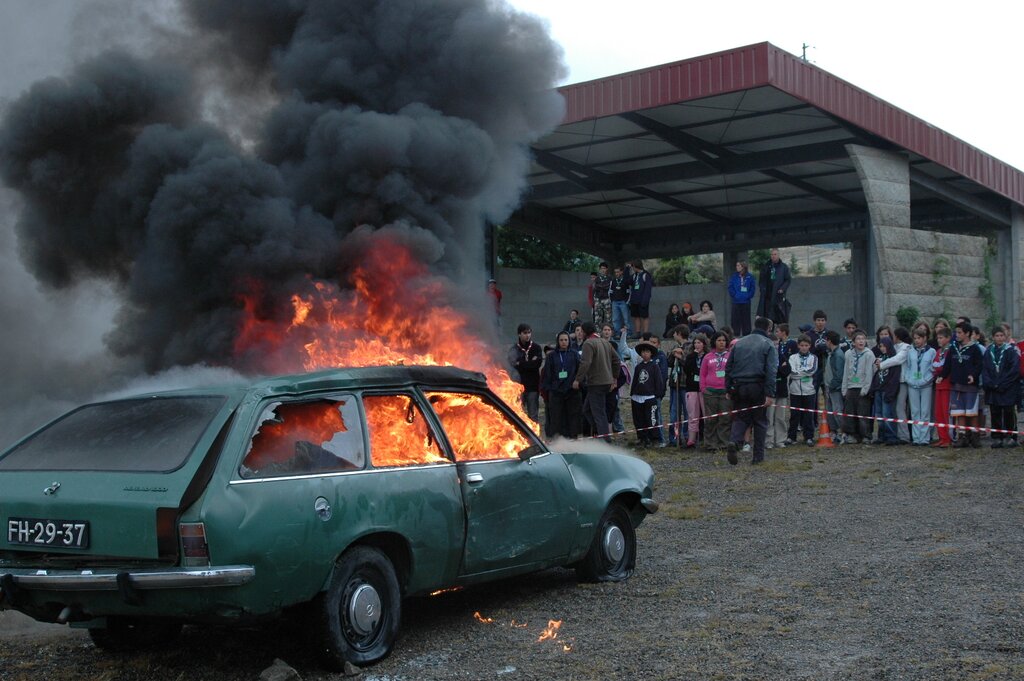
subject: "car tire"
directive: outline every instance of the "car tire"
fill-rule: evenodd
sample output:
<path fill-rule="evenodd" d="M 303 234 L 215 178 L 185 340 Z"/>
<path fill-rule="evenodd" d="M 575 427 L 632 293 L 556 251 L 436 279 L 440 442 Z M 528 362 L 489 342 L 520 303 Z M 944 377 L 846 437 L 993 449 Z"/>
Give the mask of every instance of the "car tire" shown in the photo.
<path fill-rule="evenodd" d="M 599 521 L 595 535 L 588 552 L 575 568 L 580 581 L 597 582 L 616 582 L 628 579 L 634 573 L 636 556 L 636 542 L 634 528 L 627 510 L 620 503 L 613 503 L 606 510 Z"/>
<path fill-rule="evenodd" d="M 173 642 L 181 632 L 182 623 L 162 620 L 111 616 L 107 618 L 107 626 L 102 628 L 89 628 L 88 631 L 91 639 L 97 648 L 110 652 L 128 652 L 163 647 Z"/>
<path fill-rule="evenodd" d="M 359 666 L 375 662 L 389 655 L 397 636 L 401 612 L 401 597 L 398 581 L 391 561 L 380 550 L 366 546 L 358 546 L 344 553 L 337 562 L 327 591 L 320 596 L 318 606 L 322 639 L 321 648 L 325 663 L 333 670 L 343 670 L 345 661 Z"/>

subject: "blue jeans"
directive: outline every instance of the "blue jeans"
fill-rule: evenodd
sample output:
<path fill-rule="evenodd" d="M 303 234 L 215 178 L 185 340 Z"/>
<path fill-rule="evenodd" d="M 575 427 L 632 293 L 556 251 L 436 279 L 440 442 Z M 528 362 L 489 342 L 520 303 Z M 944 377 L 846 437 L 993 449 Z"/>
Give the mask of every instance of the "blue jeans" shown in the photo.
<path fill-rule="evenodd" d="M 687 427 L 687 418 L 685 396 L 685 388 L 680 388 L 674 389 L 669 387 L 670 407 L 668 417 L 666 421 L 668 425 L 669 443 L 674 445 L 678 442 L 682 442 L 686 435 Z"/>
<path fill-rule="evenodd" d="M 612 322 L 614 333 L 617 337 L 623 327 L 627 327 L 627 333 L 631 335 L 634 331 L 632 327 L 632 323 L 629 311 L 628 301 L 616 301 L 611 301 L 612 309 Z"/>
<path fill-rule="evenodd" d="M 895 402 L 885 402 L 883 394 L 881 390 L 877 390 L 875 394 L 874 409 L 874 415 L 883 418 L 895 418 Z M 878 421 L 878 438 L 882 443 L 897 442 L 899 441 L 894 423 Z"/>

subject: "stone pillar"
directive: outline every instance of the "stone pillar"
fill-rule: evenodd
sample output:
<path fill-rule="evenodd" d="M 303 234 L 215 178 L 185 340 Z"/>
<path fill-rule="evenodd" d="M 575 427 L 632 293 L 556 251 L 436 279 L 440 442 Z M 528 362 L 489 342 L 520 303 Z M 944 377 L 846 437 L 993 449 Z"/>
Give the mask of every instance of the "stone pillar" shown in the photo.
<path fill-rule="evenodd" d="M 853 317 L 861 328 L 867 330 L 875 328 L 875 321 L 874 305 L 876 282 L 877 278 L 871 273 L 877 269 L 874 256 L 874 249 L 869 247 L 868 237 L 851 243 L 851 272 L 853 280 Z M 846 321 L 838 319 L 832 322 L 831 327 L 838 330 L 840 324 Z"/>
<path fill-rule="evenodd" d="M 1021 325 L 1024 321 L 1024 280 L 1021 269 L 1024 265 L 1024 208 L 1016 204 L 1011 204 L 1011 227 L 1000 232 L 1000 242 L 999 257 L 1003 273 L 1003 300 L 1000 309 L 1006 322 L 1010 324 L 1014 337 L 1019 339 L 1024 337 L 1024 329 Z"/>
<path fill-rule="evenodd" d="M 867 270 L 873 282 L 874 303 L 869 309 L 871 326 L 896 323 L 896 312 L 902 307 L 915 307 L 922 318 L 930 321 L 936 317 L 964 314 L 982 320 L 986 314 L 978 291 L 984 280 L 983 271 L 986 242 L 984 238 L 911 229 L 909 167 L 906 157 L 901 154 L 857 145 L 847 145 L 847 150 L 858 173 L 867 203 L 871 223 L 868 236 Z"/>

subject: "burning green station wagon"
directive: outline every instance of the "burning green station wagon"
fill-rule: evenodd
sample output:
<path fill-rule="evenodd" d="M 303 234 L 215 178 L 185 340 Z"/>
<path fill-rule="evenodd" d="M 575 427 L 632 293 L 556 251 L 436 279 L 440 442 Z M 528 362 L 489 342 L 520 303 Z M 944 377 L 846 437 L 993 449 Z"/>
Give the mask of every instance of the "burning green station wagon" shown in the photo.
<path fill-rule="evenodd" d="M 340 369 L 264 380 L 245 387 L 164 392 L 82 406 L 0 453 L 0 609 L 16 609 L 38 620 L 88 628 L 95 645 L 108 649 L 128 649 L 169 641 L 185 623 L 241 621 L 276 615 L 300 605 L 313 609 L 325 662 L 332 668 L 375 661 L 389 654 L 398 633 L 402 598 L 558 566 L 572 566 L 584 580 L 619 581 L 632 575 L 636 556 L 635 527 L 658 506 L 652 499 L 653 472 L 644 461 L 621 453 L 553 453 L 488 387 L 484 375 L 447 367 L 393 367 Z"/>

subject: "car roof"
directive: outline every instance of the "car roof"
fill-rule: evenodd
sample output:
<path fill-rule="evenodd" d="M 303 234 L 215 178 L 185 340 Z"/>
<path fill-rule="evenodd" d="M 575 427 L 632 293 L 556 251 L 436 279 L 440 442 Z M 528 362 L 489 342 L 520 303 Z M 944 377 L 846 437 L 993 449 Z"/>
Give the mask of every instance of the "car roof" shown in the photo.
<path fill-rule="evenodd" d="M 486 377 L 481 373 L 448 366 L 394 365 L 396 366 L 359 367 L 332 369 L 309 373 L 266 378 L 254 383 L 252 388 L 270 393 L 294 393 L 330 389 L 350 389 L 376 387 L 393 387 L 422 384 L 444 386 L 481 388 L 487 385 Z"/>
<path fill-rule="evenodd" d="M 371 388 L 389 388 L 421 385 L 425 387 L 452 388 L 487 388 L 487 380 L 483 374 L 449 366 L 396 365 L 392 366 L 338 368 L 300 374 L 250 378 L 222 384 L 210 384 L 199 387 L 149 391 L 102 400 L 100 402 L 131 400 L 138 398 L 231 395 L 238 401 L 246 394 L 269 395 L 288 395 L 333 390 L 349 390 Z"/>

